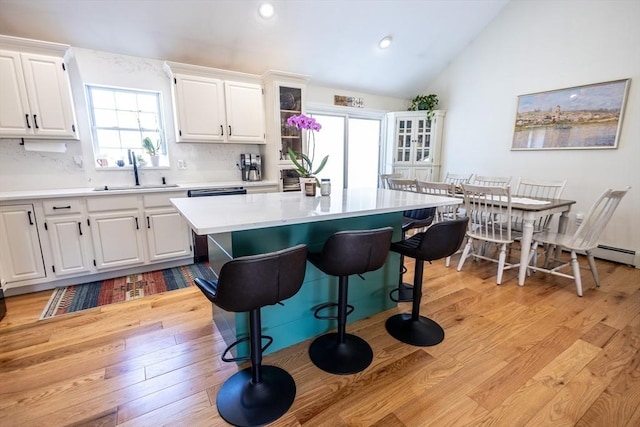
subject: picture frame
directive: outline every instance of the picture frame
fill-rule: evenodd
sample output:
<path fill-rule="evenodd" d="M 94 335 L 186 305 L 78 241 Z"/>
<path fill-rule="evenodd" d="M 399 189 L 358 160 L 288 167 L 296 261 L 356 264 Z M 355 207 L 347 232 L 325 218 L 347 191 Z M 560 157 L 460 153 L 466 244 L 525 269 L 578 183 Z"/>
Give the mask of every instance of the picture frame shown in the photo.
<path fill-rule="evenodd" d="M 591 149 L 617 149 L 630 79 L 618 80 L 523 95 L 518 97 L 511 151 L 526 150 Z"/>

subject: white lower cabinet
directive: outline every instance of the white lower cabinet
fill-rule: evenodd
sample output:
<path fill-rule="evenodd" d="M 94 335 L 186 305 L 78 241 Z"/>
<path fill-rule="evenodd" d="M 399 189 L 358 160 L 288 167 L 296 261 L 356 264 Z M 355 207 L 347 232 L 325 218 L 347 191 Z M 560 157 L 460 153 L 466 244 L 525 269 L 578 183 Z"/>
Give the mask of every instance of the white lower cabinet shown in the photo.
<path fill-rule="evenodd" d="M 189 236 L 189 229 L 185 221 L 175 209 L 167 208 L 163 209 L 145 210 L 147 233 L 147 242 L 149 253 L 150 262 L 157 261 L 189 255 L 192 251 Z"/>
<path fill-rule="evenodd" d="M 183 257 L 192 255 L 193 251 L 191 240 L 191 231 L 186 222 L 170 202 L 171 197 L 183 197 L 187 194 L 181 193 L 168 193 L 152 194 L 143 196 L 143 202 L 145 218 L 146 236 L 149 259 L 152 262 Z"/>
<path fill-rule="evenodd" d="M 145 258 L 143 247 L 143 234 L 141 217 L 139 209 L 138 196 L 134 195 L 120 196 L 92 197 L 87 199 L 87 203 L 95 260 L 95 265 L 98 270 L 112 268 L 127 267 L 144 264 Z"/>
<path fill-rule="evenodd" d="M 143 249 L 142 233 L 138 210 L 125 210 L 113 212 L 89 214 L 95 259 L 97 269 L 132 266 L 141 264 L 145 261 Z"/>
<path fill-rule="evenodd" d="M 179 193 L 159 193 L 140 196 L 119 196 L 90 198 L 87 200 L 96 267 L 98 269 L 125 267 L 187 257 L 191 254 L 190 231 L 186 223 L 170 202 L 170 197 L 183 197 L 187 194 Z"/>
<path fill-rule="evenodd" d="M 46 276 L 33 204 L 16 205 L 0 206 L 0 260 L 2 275 L 1 279 L 9 284 L 20 281 L 43 278 Z"/>
<path fill-rule="evenodd" d="M 80 277 L 87 281 L 94 275 L 133 268 L 164 268 L 187 263 L 193 259 L 191 232 L 186 222 L 171 204 L 170 197 L 186 197 L 186 192 L 163 192 L 143 195 L 132 194 L 32 200 L 27 203 L 0 206 L 0 280 L 11 288 L 23 288 Z"/>
<path fill-rule="evenodd" d="M 85 207 L 82 199 L 55 199 L 42 201 L 45 218 L 44 227 L 47 235 L 51 252 L 51 271 L 58 277 L 91 272 L 93 268 L 93 257 L 91 247 L 91 236 Z"/>

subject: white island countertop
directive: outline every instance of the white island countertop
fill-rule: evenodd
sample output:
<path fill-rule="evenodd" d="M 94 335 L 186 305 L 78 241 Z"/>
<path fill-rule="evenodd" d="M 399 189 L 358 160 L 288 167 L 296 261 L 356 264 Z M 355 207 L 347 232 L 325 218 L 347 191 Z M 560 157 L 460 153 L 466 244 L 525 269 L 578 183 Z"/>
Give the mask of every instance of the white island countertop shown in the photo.
<path fill-rule="evenodd" d="M 172 198 L 171 201 L 195 232 L 200 235 L 246 230 L 371 215 L 456 204 L 460 204 L 463 200 L 455 198 L 392 190 L 370 188 L 358 189 L 334 190 L 330 196 L 309 197 L 299 192 L 270 193 L 191 198 Z"/>

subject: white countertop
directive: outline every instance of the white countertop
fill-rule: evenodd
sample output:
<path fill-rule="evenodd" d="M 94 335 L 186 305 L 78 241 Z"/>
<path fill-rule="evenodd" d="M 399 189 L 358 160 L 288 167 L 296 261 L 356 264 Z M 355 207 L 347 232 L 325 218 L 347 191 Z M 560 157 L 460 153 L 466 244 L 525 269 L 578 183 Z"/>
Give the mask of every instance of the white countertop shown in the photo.
<path fill-rule="evenodd" d="M 461 199 L 408 192 L 370 188 L 366 189 L 334 190 L 330 196 L 309 197 L 300 192 L 270 193 L 193 198 L 172 198 L 171 201 L 196 233 L 200 235 L 304 223 L 379 214 L 462 203 Z"/>
<path fill-rule="evenodd" d="M 185 191 L 194 189 L 211 188 L 240 187 L 253 187 L 274 186 L 278 185 L 278 181 L 229 181 L 226 182 L 185 183 L 165 187 L 159 186 L 152 188 L 135 188 L 118 190 L 98 191 L 93 187 L 57 189 L 35 190 L 22 190 L 16 191 L 0 192 L 0 202 L 6 202 L 24 200 L 30 200 L 69 197 L 100 196 L 130 194 L 151 193 L 156 192 Z"/>

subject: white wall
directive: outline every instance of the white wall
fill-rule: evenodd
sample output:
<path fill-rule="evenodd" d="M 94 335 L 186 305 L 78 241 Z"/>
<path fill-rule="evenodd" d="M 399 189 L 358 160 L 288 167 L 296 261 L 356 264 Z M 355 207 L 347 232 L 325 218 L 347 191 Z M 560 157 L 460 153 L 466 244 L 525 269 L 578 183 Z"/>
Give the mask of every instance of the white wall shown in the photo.
<path fill-rule="evenodd" d="M 151 170 L 142 168 L 140 174 L 141 184 L 159 184 L 163 175 L 169 183 L 194 183 L 236 181 L 240 179 L 240 174 L 235 165 L 239 160 L 240 153 L 259 150 L 258 145 L 176 143 L 170 81 L 162 69 L 163 61 L 72 47 L 68 65 L 77 119 L 80 141 L 66 141 L 67 151 L 62 153 L 27 152 L 20 144 L 20 139 L 0 139 L 0 191 L 13 191 L 37 189 L 49 189 L 133 184 L 133 173 L 129 170 L 100 170 L 95 167 L 88 113 L 85 94 L 85 84 L 95 84 L 160 91 L 162 97 L 165 128 L 171 165 L 169 169 Z M 406 100 L 383 97 L 355 92 L 308 86 L 307 102 L 333 105 L 333 94 L 362 97 L 366 108 L 387 111 L 406 106 Z M 185 160 L 188 169 L 181 170 L 177 168 L 178 160 Z M 74 156 L 83 159 L 83 166 L 78 166 L 74 161 Z"/>
<path fill-rule="evenodd" d="M 604 188 L 631 185 L 632 189 L 622 202 L 601 239 L 602 244 L 636 251 L 640 255 L 640 103 L 640 2 L 636 0 L 566 1 L 512 0 L 503 11 L 423 92 L 439 94 L 440 107 L 446 110 L 443 171 L 569 180 L 562 196 L 579 201 L 572 210 L 572 219 L 576 212 L 585 212 Z M 518 95 L 620 79 L 631 79 L 618 149 L 612 150 L 510 151 Z"/>

